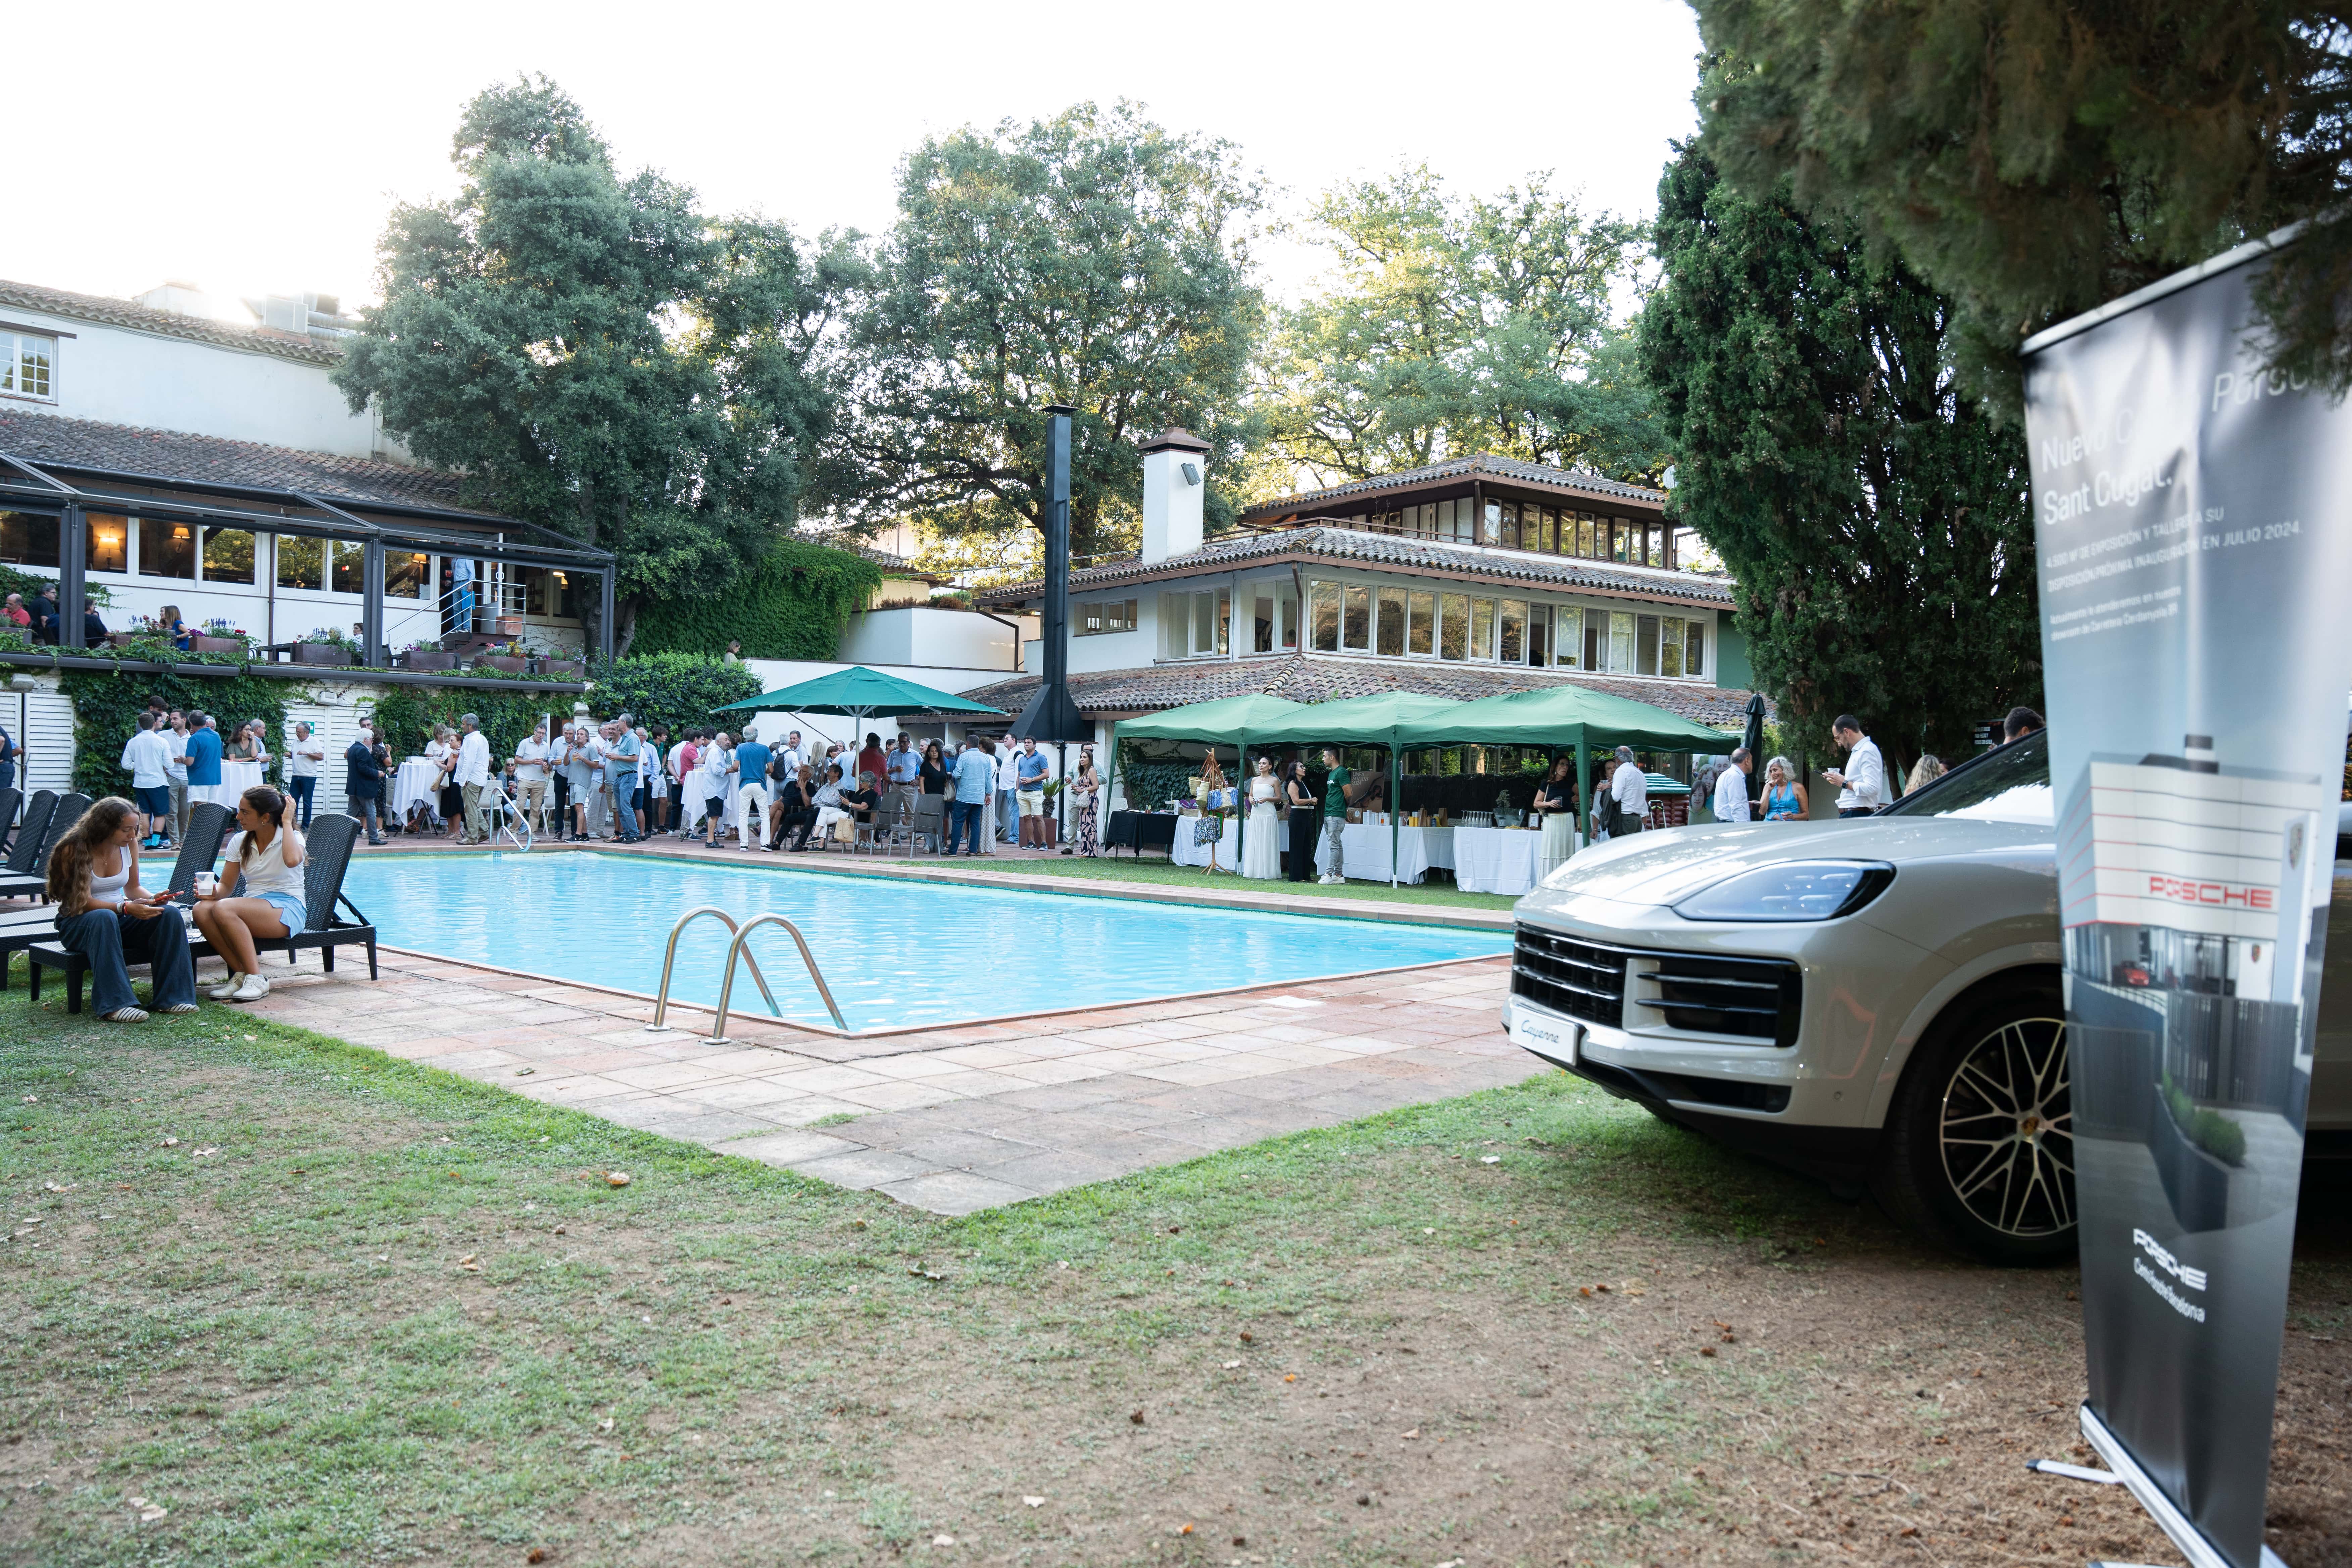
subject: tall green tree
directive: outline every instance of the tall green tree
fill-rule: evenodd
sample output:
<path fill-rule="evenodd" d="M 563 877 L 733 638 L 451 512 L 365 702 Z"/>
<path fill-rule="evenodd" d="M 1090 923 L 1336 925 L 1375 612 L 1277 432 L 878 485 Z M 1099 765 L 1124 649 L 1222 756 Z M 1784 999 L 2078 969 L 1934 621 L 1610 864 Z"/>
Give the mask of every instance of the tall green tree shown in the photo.
<path fill-rule="evenodd" d="M 833 395 L 815 363 L 832 309 L 857 276 L 855 257 L 841 241 L 811 258 L 783 226 L 754 218 L 706 219 L 689 190 L 648 171 L 624 176 L 577 103 L 541 78 L 488 89 L 467 108 L 452 142 L 461 188 L 448 202 L 396 207 L 378 247 L 382 305 L 371 312 L 334 377 L 356 410 L 376 400 L 385 422 L 421 458 L 464 472 L 480 503 L 618 552 L 616 647 L 626 647 L 637 608 L 650 597 L 683 597 L 724 587 L 795 521 L 812 455 L 828 427 Z"/>
<path fill-rule="evenodd" d="M 1314 211 L 1310 230 L 1333 258 L 1328 288 L 1286 314 L 1271 359 L 1265 409 L 1275 451 L 1328 482 L 1424 465 L 1445 457 L 1485 451 L 1563 466 L 1583 464 L 1626 480 L 1654 480 L 1667 461 L 1646 388 L 1633 371 L 1631 335 L 1613 322 L 1615 296 L 1631 291 L 1645 231 L 1638 224 L 1583 213 L 1572 198 L 1554 196 L 1540 177 L 1492 199 L 1454 200 L 1431 171 L 1420 166 L 1382 180 L 1349 184 L 1325 195 Z"/>
<path fill-rule="evenodd" d="M 911 152 L 900 174 L 897 222 L 873 256 L 870 282 L 850 329 L 833 483 L 849 513 L 872 521 L 910 518 L 938 534 L 1001 533 L 1041 521 L 1047 404 L 1074 406 L 1071 526 L 1075 553 L 1093 553 L 1109 520 L 1139 500 L 1139 439 L 1181 424 L 1233 456 L 1244 443 L 1240 407 L 1264 313 L 1247 246 L 1264 195 L 1227 143 L 1171 134 L 1124 102 L 1108 110 L 1085 103 L 1048 121 L 933 136 Z M 1211 518 L 1232 510 L 1212 463 Z"/>
<path fill-rule="evenodd" d="M 1809 210 L 1846 214 L 1893 242 L 1914 270 L 1959 303 L 1962 348 L 1976 384 L 2008 407 L 2017 399 L 2016 346 L 2024 336 L 2241 241 L 2310 217 L 2310 232 L 2270 273 L 2265 299 L 2278 361 L 2342 387 L 2352 382 L 2352 20 L 2342 5 L 2273 0 L 1909 0 L 1860 6 L 1835 0 L 1692 0 L 1712 58 L 1697 96 L 1706 139 L 1731 179 L 1760 195 L 1786 175 Z"/>
<path fill-rule="evenodd" d="M 2022 434 L 1961 394 L 1950 357 L 1954 309 L 1895 258 L 1876 253 L 1853 224 L 1807 215 L 1786 192 L 1754 197 L 1719 179 L 1702 140 L 1681 150 L 1661 181 L 1656 247 L 1663 275 L 1641 318 L 1641 355 L 1677 458 L 1673 510 L 1718 552 L 1737 581 L 1737 613 L 1760 686 L 1780 703 L 1780 721 L 1822 755 L 1830 720 L 1843 710 L 1861 717 L 1890 757 L 1964 756 L 1972 723 L 2040 696 L 2039 640 L 2031 520 Z"/>

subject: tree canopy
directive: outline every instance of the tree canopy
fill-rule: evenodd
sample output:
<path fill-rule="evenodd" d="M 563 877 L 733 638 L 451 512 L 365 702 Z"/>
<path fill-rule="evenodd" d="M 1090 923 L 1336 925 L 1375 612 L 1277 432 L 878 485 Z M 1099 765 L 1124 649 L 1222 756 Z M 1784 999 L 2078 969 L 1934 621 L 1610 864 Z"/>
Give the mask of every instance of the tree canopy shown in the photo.
<path fill-rule="evenodd" d="M 375 399 L 386 424 L 421 458 L 464 472 L 482 504 L 618 552 L 616 645 L 625 647 L 637 607 L 652 596 L 682 597 L 724 588 L 793 522 L 833 399 L 813 361 L 830 312 L 855 273 L 856 260 L 839 243 L 811 258 L 782 226 L 753 217 L 705 218 L 690 190 L 649 171 L 624 176 L 578 105 L 544 78 L 489 88 L 468 105 L 452 142 L 461 188 L 448 202 L 396 207 L 378 247 L 382 298 L 334 375 L 356 411 Z"/>
<path fill-rule="evenodd" d="M 1630 334 L 1612 323 L 1612 295 L 1631 289 L 1645 231 L 1639 224 L 1581 211 L 1573 197 L 1555 196 L 1540 176 L 1494 199 L 1454 200 L 1425 166 L 1332 190 L 1315 207 L 1310 230 L 1334 258 L 1328 289 L 1285 315 L 1269 364 L 1268 426 L 1276 452 L 1328 482 L 1422 466 L 1446 457 L 1486 451 L 1561 466 L 1588 465 L 1620 479 L 1654 482 L 1667 461 L 1646 390 L 1636 374 Z"/>
<path fill-rule="evenodd" d="M 1677 458 L 1673 511 L 1718 552 L 1737 580 L 1737 614 L 1759 684 L 1780 701 L 1782 725 L 1821 748 L 1839 711 L 1861 717 L 1891 756 L 1965 754 L 1972 723 L 2038 698 L 2041 679 L 2031 516 L 2022 433 L 1959 393 L 1950 354 L 1955 309 L 1895 258 L 1874 250 L 1852 221 L 1807 214 L 1785 188 L 1756 197 L 1719 179 L 1703 139 L 1681 149 L 1661 182 L 1656 247 L 1664 274 L 1640 321 L 1641 357 Z"/>
<path fill-rule="evenodd" d="M 1092 553 L 1110 520 L 1138 504 L 1140 489 L 1139 440 L 1171 424 L 1186 426 L 1231 457 L 1242 443 L 1237 414 L 1264 313 L 1247 245 L 1264 195 L 1225 142 L 1170 133 L 1123 102 L 1108 110 L 1083 103 L 1050 120 L 932 136 L 912 151 L 900 172 L 897 222 L 878 246 L 846 340 L 833 491 L 850 513 L 872 521 L 910 518 L 939 534 L 999 533 L 1041 522 L 1047 404 L 1074 406 L 1071 523 L 1075 553 Z M 1212 466 L 1212 516 L 1232 506 Z"/>
<path fill-rule="evenodd" d="M 2338 304 L 2352 283 L 2352 34 L 2342 7 L 2252 0 L 2013 0 L 1992 5 L 1931 0 L 1860 6 L 1832 0 L 1693 0 L 1711 57 L 1697 96 L 1706 140 L 1729 178 L 1760 197 L 1786 175 L 1809 210 L 1845 214 L 1895 244 L 1914 271 L 1958 302 L 1963 352 L 1977 387 L 2011 407 L 2017 395 L 2016 348 L 2021 338 L 2235 244 L 2309 217 L 2311 228 L 2271 271 L 2263 292 L 2277 362 L 2341 388 L 2352 383 L 2352 316 Z"/>

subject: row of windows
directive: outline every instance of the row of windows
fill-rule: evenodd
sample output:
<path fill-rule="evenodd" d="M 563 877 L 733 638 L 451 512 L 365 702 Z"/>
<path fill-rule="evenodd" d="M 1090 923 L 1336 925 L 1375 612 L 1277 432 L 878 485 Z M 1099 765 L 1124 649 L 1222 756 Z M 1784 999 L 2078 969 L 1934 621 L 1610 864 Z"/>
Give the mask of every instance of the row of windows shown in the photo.
<path fill-rule="evenodd" d="M 254 585 L 271 571 L 278 588 L 358 595 L 363 592 L 364 546 L 359 542 L 291 534 L 262 537 L 245 530 L 202 527 L 162 519 L 89 513 L 87 519 L 85 571 L 175 581 Z M 0 511 L 0 563 L 55 571 L 59 565 L 62 520 L 54 514 Z M 552 617 L 578 616 L 577 591 L 562 573 L 525 567 L 510 570 L 498 597 L 507 612 Z M 384 595 L 387 599 L 420 600 L 428 596 L 436 578 L 435 556 L 389 549 L 384 553 Z M 448 576 L 450 558 L 443 557 L 440 575 Z M 493 598 L 486 584 L 479 595 L 484 603 Z M 478 564 L 474 579 L 483 584 L 484 574 Z"/>
<path fill-rule="evenodd" d="M 47 401 L 55 400 L 55 373 L 57 340 L 52 336 L 0 329 L 0 393 Z"/>
<path fill-rule="evenodd" d="M 1663 522 L 1630 521 L 1527 502 L 1486 501 L 1482 515 L 1474 498 L 1464 497 L 1380 513 L 1359 514 L 1347 520 L 1351 525 L 1373 531 L 1449 542 L 1474 543 L 1628 563 L 1664 567 L 1673 565 L 1671 532 Z"/>
<path fill-rule="evenodd" d="M 1139 625 L 1139 600 L 1127 600 L 1080 605 L 1076 613 L 1074 635 L 1083 636 L 1135 630 Z"/>

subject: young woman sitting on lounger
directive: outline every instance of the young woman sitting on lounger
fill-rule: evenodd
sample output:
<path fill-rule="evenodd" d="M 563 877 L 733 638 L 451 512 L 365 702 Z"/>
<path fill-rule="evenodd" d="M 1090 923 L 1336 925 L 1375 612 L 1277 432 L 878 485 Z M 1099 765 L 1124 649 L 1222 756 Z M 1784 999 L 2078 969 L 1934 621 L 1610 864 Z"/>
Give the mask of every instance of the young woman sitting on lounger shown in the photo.
<path fill-rule="evenodd" d="M 173 1015 L 195 1012 L 194 973 L 183 915 L 167 892 L 148 893 L 140 883 L 136 843 L 141 819 L 137 806 L 121 797 L 106 797 L 93 804 L 53 847 L 47 867 L 47 893 L 57 908 L 56 925 L 63 945 L 89 962 L 98 1015 L 110 1022 L 144 1022 L 150 1014 L 137 1005 L 127 970 L 131 963 L 151 965 L 154 1008 Z"/>
<path fill-rule="evenodd" d="M 245 791 L 236 810 L 239 832 L 228 838 L 219 876 L 209 890 L 200 891 L 194 910 L 195 923 L 231 972 L 227 982 L 207 993 L 214 1000 L 252 1002 L 268 994 L 268 983 L 261 976 L 255 938 L 280 939 L 303 930 L 307 922 L 304 840 L 295 825 L 291 801 L 266 784 Z M 239 874 L 245 879 L 242 896 L 229 897 L 226 891 Z"/>

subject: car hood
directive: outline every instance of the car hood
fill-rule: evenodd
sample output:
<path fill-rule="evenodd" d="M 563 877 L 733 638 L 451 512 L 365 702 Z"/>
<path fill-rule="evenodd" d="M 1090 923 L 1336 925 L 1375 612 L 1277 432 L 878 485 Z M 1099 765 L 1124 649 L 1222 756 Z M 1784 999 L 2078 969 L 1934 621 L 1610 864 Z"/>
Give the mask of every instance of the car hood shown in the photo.
<path fill-rule="evenodd" d="M 1588 898 L 1643 906 L 1670 905 L 1706 886 L 1755 868 L 1783 862 L 1829 858 L 1880 861 L 1895 865 L 1960 856 L 2014 857 L 2046 869 L 2054 837 L 2049 826 L 1955 817 L 1893 816 L 1822 822 L 1708 825 L 1643 833 L 1580 853 L 1549 876 L 1520 902 L 1521 910 L 1559 909 Z"/>

